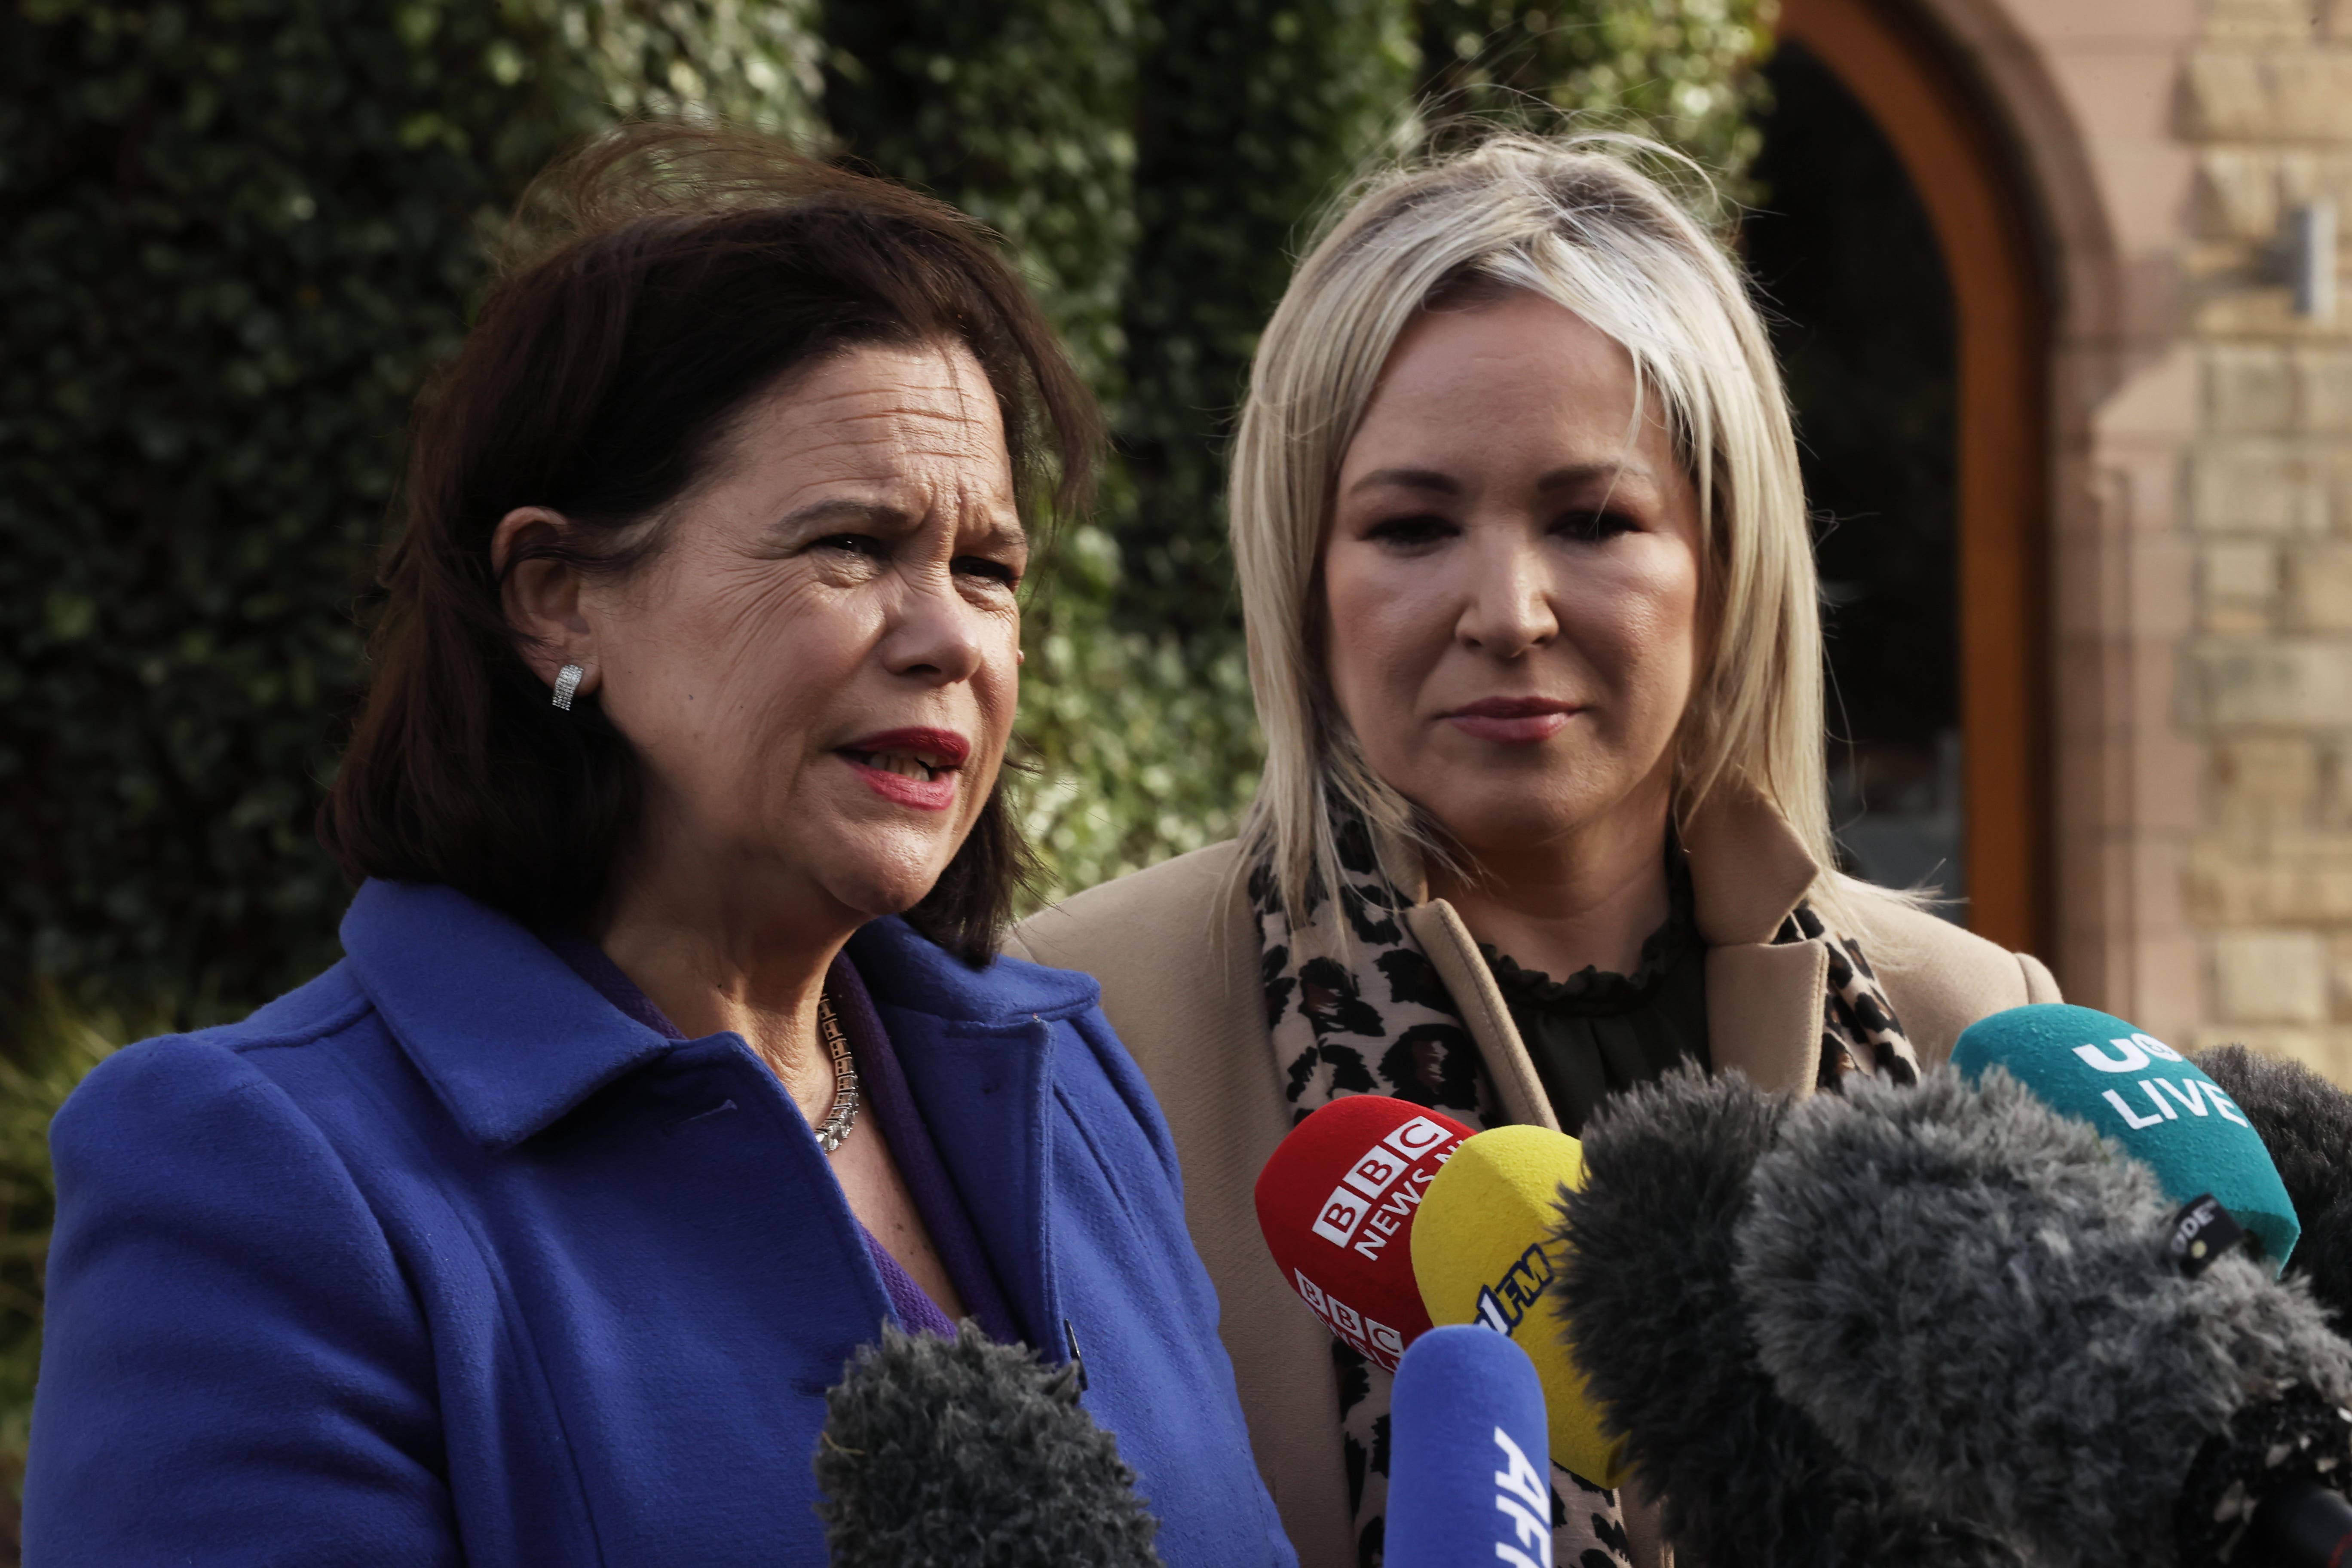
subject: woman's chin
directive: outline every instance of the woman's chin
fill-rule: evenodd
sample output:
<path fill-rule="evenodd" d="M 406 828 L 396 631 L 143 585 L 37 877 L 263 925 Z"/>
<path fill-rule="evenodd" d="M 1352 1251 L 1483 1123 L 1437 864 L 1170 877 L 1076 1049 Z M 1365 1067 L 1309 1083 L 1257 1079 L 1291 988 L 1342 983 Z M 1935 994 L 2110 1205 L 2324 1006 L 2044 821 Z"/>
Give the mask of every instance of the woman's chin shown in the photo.
<path fill-rule="evenodd" d="M 1606 814 L 1609 803 L 1581 799 L 1534 802 L 1522 795 L 1515 797 L 1475 799 L 1458 802 L 1451 812 L 1427 807 L 1449 839 L 1483 860 L 1569 839 Z"/>
<path fill-rule="evenodd" d="M 952 858 L 952 850 L 929 843 L 920 845 L 843 843 L 820 868 L 819 879 L 837 902 L 870 920 L 904 913 L 920 903 L 933 889 Z"/>

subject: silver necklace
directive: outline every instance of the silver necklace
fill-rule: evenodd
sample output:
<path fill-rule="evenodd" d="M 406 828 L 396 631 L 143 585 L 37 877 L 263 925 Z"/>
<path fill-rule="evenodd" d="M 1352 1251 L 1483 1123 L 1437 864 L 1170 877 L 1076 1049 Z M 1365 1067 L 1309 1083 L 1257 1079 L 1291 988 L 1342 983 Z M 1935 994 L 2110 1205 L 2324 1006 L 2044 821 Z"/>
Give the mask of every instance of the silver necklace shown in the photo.
<path fill-rule="evenodd" d="M 858 1079 L 847 1040 L 828 997 L 821 994 L 818 1010 L 819 1031 L 830 1056 L 835 1079 L 835 1096 L 828 1118 L 814 1132 L 821 1147 L 828 1155 L 837 1150 L 854 1127 L 859 1106 Z"/>

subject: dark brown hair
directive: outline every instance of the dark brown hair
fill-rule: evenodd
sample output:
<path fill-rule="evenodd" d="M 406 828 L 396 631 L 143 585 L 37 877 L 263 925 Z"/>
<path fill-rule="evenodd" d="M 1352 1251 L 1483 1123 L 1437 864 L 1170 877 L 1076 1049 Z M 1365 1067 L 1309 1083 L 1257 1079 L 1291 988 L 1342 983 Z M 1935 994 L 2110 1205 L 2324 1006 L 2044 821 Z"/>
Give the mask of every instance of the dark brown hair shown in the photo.
<path fill-rule="evenodd" d="M 545 506 L 575 525 L 562 537 L 516 553 L 560 557 L 584 571 L 630 571 L 662 543 L 658 515 L 709 468 L 743 408 L 793 370 L 858 344 L 954 340 L 974 353 L 999 399 L 1024 512 L 1081 504 L 1099 438 L 1099 416 L 1039 310 L 985 231 L 950 207 L 881 179 L 827 166 L 755 136 L 641 125 L 599 139 L 547 171 L 519 208 L 506 262 L 457 359 L 418 405 L 405 486 L 405 522 L 383 574 L 389 599 L 373 641 L 373 681 L 320 818 L 320 838 L 351 877 L 445 883 L 538 928 L 578 927 L 604 894 L 614 858 L 639 809 L 636 757 L 592 697 L 557 711 L 505 617 L 489 550 L 496 525 L 516 507 Z M 908 920 L 968 963 L 985 962 L 1028 861 L 998 782 L 963 847 Z"/>

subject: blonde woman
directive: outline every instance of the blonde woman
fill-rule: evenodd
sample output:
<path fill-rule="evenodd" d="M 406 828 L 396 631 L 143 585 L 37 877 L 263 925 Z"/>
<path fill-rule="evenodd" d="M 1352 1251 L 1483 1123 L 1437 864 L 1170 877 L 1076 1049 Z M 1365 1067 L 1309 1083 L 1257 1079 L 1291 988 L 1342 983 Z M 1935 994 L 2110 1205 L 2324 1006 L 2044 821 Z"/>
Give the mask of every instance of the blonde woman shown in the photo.
<path fill-rule="evenodd" d="M 1078 896 L 1022 925 L 1016 942 L 1041 962 L 1089 972 L 1170 1114 L 1186 1176 L 1189 1224 L 1215 1279 L 1256 1455 L 1307 1568 L 1375 1562 L 1383 1510 L 1387 1377 L 1331 1341 L 1278 1277 L 1257 1234 L 1250 1191 L 1263 1162 L 1298 1118 L 1341 1094 L 1378 1091 L 1440 1107 L 1472 1124 L 1537 1123 L 1575 1131 L 1604 1097 L 1690 1060 L 1801 1096 L 1856 1073 L 1910 1082 L 1977 1016 L 2059 994 L 2044 967 L 1830 869 L 1817 588 L 1788 409 L 1766 337 L 1734 263 L 1620 145 L 1507 139 L 1374 185 L 1307 256 L 1264 336 L 1238 437 L 1230 514 L 1267 770 L 1243 836 Z M 1558 1563 L 1664 1562 L 1652 1506 L 1558 1476 Z"/>

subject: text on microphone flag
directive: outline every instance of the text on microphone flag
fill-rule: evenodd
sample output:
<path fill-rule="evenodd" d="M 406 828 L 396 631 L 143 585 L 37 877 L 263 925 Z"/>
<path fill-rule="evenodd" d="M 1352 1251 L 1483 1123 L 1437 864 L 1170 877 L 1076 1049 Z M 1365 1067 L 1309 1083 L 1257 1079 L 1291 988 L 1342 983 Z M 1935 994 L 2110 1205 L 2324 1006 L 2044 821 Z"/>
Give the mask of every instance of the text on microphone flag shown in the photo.
<path fill-rule="evenodd" d="M 1413 1276 L 1406 1240 L 1429 1184 L 1471 1131 L 1437 1112 L 1391 1097 L 1359 1095 L 1335 1100 L 1303 1120 L 1268 1161 L 1255 1188 L 1259 1222 L 1275 1261 L 1304 1302 L 1336 1336 L 1385 1370 L 1393 1370 L 1405 1347 L 1430 1326 Z"/>
<path fill-rule="evenodd" d="M 2292 1253 L 2302 1226 L 2271 1158 L 2242 1108 L 2219 1084 L 2171 1046 L 2119 1018 L 2088 1008 L 2062 1004 L 2039 1004 L 2005 1010 L 1975 1022 L 1957 1040 L 1950 1060 L 1953 1069 L 1972 1081 L 1996 1066 L 2023 1084 L 2046 1106 L 2089 1124 L 2154 1171 L 2168 1196 L 2179 1204 L 2210 1193 L 2252 1236 L 2274 1274 Z"/>
<path fill-rule="evenodd" d="M 1328 1198 L 1313 1227 L 1313 1233 L 1338 1247 L 1351 1247 L 1373 1258 L 1416 1206 L 1438 1166 L 1443 1164 L 1460 1137 L 1426 1117 L 1418 1117 L 1373 1143 L 1348 1170 Z M 1388 1218 L 1385 1226 L 1376 1221 L 1370 1234 L 1360 1240 L 1356 1233 L 1376 1208 Z M 1426 1155 L 1428 1170 L 1415 1169 Z"/>
<path fill-rule="evenodd" d="M 2105 1089 L 2102 1097 L 2134 1131 L 2156 1125 L 2158 1121 L 2178 1120 L 2182 1110 L 2201 1117 L 2214 1112 L 2242 1128 L 2251 1126 L 2240 1109 L 2218 1086 L 2201 1076 L 2187 1077 L 2181 1084 L 2161 1076 L 2136 1079 L 2136 1084 L 2154 1105 L 2152 1113 L 2138 1113 L 2116 1089 Z M 2137 1031 L 2129 1036 L 2074 1046 L 2073 1055 L 2095 1070 L 2109 1074 L 2139 1074 L 2160 1063 L 2186 1064 L 2182 1054 L 2150 1035 Z"/>
<path fill-rule="evenodd" d="M 1518 1568 L 1553 1568 L 1550 1495 L 1547 1479 L 1538 1474 L 1524 1452 L 1502 1426 L 1493 1428 L 1493 1439 L 1503 1455 L 1504 1468 L 1495 1474 L 1496 1509 L 1509 1519 L 1518 1547 L 1501 1542 L 1496 1542 L 1496 1557 Z"/>
<path fill-rule="evenodd" d="M 1550 1462 L 1599 1487 L 1616 1486 L 1624 1469 L 1622 1438 L 1604 1429 L 1581 1373 L 1559 1332 L 1551 1303 L 1556 1291 L 1555 1261 L 1547 1245 L 1558 1226 L 1559 1194 L 1582 1184 L 1581 1149 L 1576 1139 L 1540 1126 L 1511 1125 L 1479 1132 L 1456 1148 L 1428 1191 L 1410 1239 L 1415 1275 L 1428 1318 L 1437 1325 L 1474 1325 L 1509 1339 L 1525 1352 L 1544 1387 Z"/>
<path fill-rule="evenodd" d="M 1535 1366 L 1516 1342 L 1476 1326 L 1434 1328 L 1416 1340 L 1397 1371 L 1389 1426 L 1391 1472 L 1383 1559 L 1390 1568 L 1465 1568 L 1474 1563 L 1507 1563 L 1517 1568 L 1553 1568 L 1553 1521 L 1559 1516 L 1547 1431 L 1546 1395 Z"/>
<path fill-rule="evenodd" d="M 1532 1245 L 1496 1281 L 1480 1288 L 1475 1321 L 1507 1335 L 1513 1333 L 1529 1309 L 1534 1306 L 1552 1277 L 1552 1268 L 1541 1243 Z"/>

